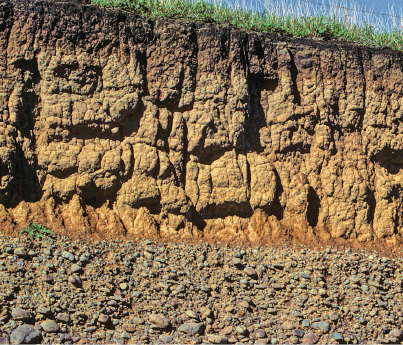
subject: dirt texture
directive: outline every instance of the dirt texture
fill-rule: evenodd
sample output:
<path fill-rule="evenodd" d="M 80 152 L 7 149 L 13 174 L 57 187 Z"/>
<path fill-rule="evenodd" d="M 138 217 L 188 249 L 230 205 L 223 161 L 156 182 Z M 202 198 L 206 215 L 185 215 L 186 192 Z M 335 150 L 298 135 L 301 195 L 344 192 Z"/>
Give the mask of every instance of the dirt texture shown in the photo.
<path fill-rule="evenodd" d="M 403 234 L 403 53 L 387 49 L 372 49 L 342 42 L 299 39 L 242 30 L 228 25 L 168 19 L 154 19 L 113 9 L 102 9 L 83 3 L 17 0 L 0 2 L 0 226 L 3 233 L 14 234 L 34 220 L 59 234 L 80 238 L 151 238 L 251 243 L 259 244 L 291 241 L 306 244 L 345 244 L 357 247 L 398 248 Z"/>

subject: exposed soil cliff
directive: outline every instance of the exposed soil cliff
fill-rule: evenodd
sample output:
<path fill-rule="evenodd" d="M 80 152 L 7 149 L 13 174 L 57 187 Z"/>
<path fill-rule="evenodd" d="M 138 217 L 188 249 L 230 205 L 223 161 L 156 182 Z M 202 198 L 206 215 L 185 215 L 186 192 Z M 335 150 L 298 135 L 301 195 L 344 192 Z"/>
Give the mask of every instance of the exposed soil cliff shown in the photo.
<path fill-rule="evenodd" d="M 299 241 L 340 241 L 397 245 L 403 235 L 403 54 L 397 51 L 369 49 L 345 43 L 286 38 L 214 24 L 163 19 L 149 19 L 115 10 L 106 10 L 78 3 L 18 0 L 0 2 L 0 157 L 1 161 L 0 218 L 2 232 L 14 233 L 31 221 L 41 223 L 56 232 L 72 236 L 194 238 L 261 243 L 292 239 Z"/>

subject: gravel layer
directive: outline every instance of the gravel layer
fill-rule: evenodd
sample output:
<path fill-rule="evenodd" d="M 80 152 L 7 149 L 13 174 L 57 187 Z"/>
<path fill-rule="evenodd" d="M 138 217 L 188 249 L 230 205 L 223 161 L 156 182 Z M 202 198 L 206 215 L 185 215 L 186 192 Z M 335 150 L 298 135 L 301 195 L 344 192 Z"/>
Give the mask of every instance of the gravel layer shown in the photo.
<path fill-rule="evenodd" d="M 375 252 L 355 251 L 340 248 L 310 249 L 306 247 L 291 248 L 285 246 L 255 247 L 231 247 L 224 245 L 177 243 L 165 243 L 139 239 L 135 241 L 95 241 L 91 243 L 70 240 L 66 237 L 59 237 L 54 241 L 0 236 L 0 344 L 38 343 L 95 344 L 169 343 L 174 344 L 272 344 L 357 343 L 403 344 L 403 331 L 402 258 L 383 257 Z"/>

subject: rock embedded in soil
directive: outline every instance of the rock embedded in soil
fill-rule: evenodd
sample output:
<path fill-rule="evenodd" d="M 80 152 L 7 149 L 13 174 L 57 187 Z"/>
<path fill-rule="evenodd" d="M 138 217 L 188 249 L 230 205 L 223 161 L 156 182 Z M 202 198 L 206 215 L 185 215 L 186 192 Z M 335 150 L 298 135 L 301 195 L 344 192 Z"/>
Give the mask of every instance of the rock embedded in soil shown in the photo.
<path fill-rule="evenodd" d="M 136 324 L 127 323 L 123 323 L 122 325 L 122 329 L 127 332 L 129 333 L 133 333 L 135 332 L 137 328 Z"/>
<path fill-rule="evenodd" d="M 77 287 L 80 287 L 82 283 L 80 278 L 79 276 L 72 274 L 74 275 L 72 275 L 68 277 L 68 281 L 72 284 Z"/>
<path fill-rule="evenodd" d="M 30 311 L 18 308 L 14 308 L 12 311 L 12 316 L 15 320 L 26 321 L 31 321 L 33 317 L 32 313 Z"/>
<path fill-rule="evenodd" d="M 330 329 L 330 324 L 325 321 L 319 321 L 321 322 L 316 322 L 311 325 L 314 328 L 320 329 L 323 333 L 328 333 Z"/>
<path fill-rule="evenodd" d="M 23 258 L 27 258 L 28 257 L 28 253 L 27 252 L 24 248 L 20 247 L 14 250 L 14 254 L 18 256 Z"/>
<path fill-rule="evenodd" d="M 305 334 L 302 340 L 302 344 L 307 345 L 316 344 L 319 340 L 319 336 L 316 334 L 312 333 L 309 333 Z"/>
<path fill-rule="evenodd" d="M 211 335 L 207 335 L 207 340 L 213 343 L 214 344 L 227 344 L 228 342 L 228 338 L 224 336 L 220 335 L 213 335 L 209 334 Z"/>
<path fill-rule="evenodd" d="M 159 314 L 151 314 L 149 318 L 149 322 L 153 324 L 159 328 L 163 329 L 167 329 L 171 326 L 171 322 L 168 318 L 163 315 Z"/>
<path fill-rule="evenodd" d="M 205 325 L 202 323 L 187 323 L 180 325 L 178 329 L 179 332 L 182 332 L 190 335 L 203 334 L 205 329 Z"/>
<path fill-rule="evenodd" d="M 251 267 L 246 267 L 244 270 L 245 274 L 249 277 L 255 279 L 257 279 L 258 278 L 256 270 Z"/>
<path fill-rule="evenodd" d="M 44 331 L 48 333 L 54 333 L 59 331 L 60 329 L 57 323 L 53 320 L 48 320 L 40 323 L 41 326 Z"/>
<path fill-rule="evenodd" d="M 98 322 L 100 322 L 102 324 L 106 324 L 110 322 L 111 320 L 109 315 L 101 314 L 98 317 Z"/>
<path fill-rule="evenodd" d="M 40 332 L 36 330 L 32 327 L 28 325 L 24 324 L 19 326 L 14 330 L 13 330 L 11 334 L 10 339 L 11 344 L 36 344 L 41 342 L 42 338 L 42 336 Z"/>

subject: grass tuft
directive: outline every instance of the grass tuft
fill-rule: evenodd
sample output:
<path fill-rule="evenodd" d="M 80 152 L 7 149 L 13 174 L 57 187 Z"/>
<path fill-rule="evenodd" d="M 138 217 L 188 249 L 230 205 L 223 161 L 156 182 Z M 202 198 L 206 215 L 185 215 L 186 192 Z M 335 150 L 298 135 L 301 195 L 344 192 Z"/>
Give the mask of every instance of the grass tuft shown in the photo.
<path fill-rule="evenodd" d="M 290 3 L 285 0 L 265 0 L 263 11 L 247 10 L 237 5 L 232 8 L 221 2 L 212 4 L 204 1 L 176 0 L 91 0 L 91 3 L 103 7 L 112 7 L 156 18 L 162 17 L 169 18 L 185 18 L 197 21 L 210 22 L 221 24 L 230 24 L 240 28 L 262 32 L 282 34 L 287 36 L 322 39 L 327 40 L 336 39 L 371 47 L 389 48 L 403 50 L 403 19 L 393 13 L 382 18 L 388 22 L 383 22 L 373 15 L 366 13 L 363 19 L 360 10 L 350 11 L 347 22 L 343 8 L 348 4 L 339 4 L 321 7 L 322 11 L 318 13 L 311 4 L 295 0 Z M 328 13 L 322 8 L 329 8 Z"/>
<path fill-rule="evenodd" d="M 45 227 L 41 225 L 38 225 L 33 222 L 31 224 L 24 229 L 20 231 L 20 234 L 25 233 L 27 233 L 33 241 L 34 236 L 40 239 L 42 239 L 43 236 L 48 239 L 53 240 L 53 239 L 44 234 L 50 234 L 55 236 L 55 233 L 54 233 Z"/>

